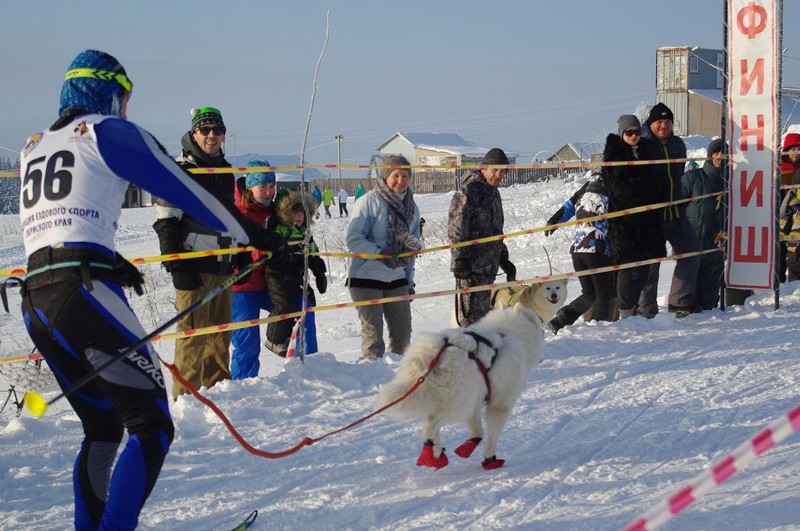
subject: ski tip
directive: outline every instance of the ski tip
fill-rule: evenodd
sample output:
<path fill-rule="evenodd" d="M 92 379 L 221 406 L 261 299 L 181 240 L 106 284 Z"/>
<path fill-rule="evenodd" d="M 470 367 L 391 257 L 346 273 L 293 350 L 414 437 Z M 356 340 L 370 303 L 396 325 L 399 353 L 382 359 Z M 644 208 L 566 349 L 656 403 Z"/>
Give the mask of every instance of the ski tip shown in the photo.
<path fill-rule="evenodd" d="M 47 401 L 38 393 L 34 391 L 27 391 L 23 397 L 23 401 L 31 415 L 38 418 L 43 416 L 47 410 L 48 406 Z"/>
<path fill-rule="evenodd" d="M 258 510 L 253 510 L 245 519 L 241 524 L 231 530 L 232 531 L 243 531 L 249 528 L 253 524 L 256 519 L 258 514 Z"/>

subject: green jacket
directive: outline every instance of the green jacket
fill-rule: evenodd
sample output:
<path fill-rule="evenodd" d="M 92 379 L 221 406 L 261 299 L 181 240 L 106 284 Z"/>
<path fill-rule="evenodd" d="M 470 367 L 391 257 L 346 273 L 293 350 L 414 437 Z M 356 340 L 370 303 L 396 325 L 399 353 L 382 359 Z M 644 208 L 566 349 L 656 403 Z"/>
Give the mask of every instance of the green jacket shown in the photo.
<path fill-rule="evenodd" d="M 333 202 L 333 193 L 331 189 L 326 187 L 323 192 L 322 198 L 322 202 L 324 206 L 329 207 Z"/>

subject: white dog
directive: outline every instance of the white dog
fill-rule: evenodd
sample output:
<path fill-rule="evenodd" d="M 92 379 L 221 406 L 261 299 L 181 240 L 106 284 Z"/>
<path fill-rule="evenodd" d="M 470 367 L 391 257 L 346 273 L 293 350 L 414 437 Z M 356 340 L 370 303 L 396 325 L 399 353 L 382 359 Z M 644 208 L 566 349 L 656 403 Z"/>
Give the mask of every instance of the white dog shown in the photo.
<path fill-rule="evenodd" d="M 454 451 L 459 457 L 468 458 L 483 438 L 484 433 L 481 413 L 485 406 L 488 435 L 484 447 L 482 467 L 488 470 L 503 466 L 504 460 L 496 458 L 495 450 L 498 437 L 514 405 L 522 391 L 530 369 L 538 365 L 542 359 L 543 321 L 552 317 L 566 299 L 566 279 L 524 287 L 512 302 L 512 306 L 493 310 L 480 320 L 466 328 L 456 328 L 436 334 L 420 334 L 405 352 L 393 381 L 382 387 L 379 399 L 381 406 L 400 400 L 423 375 L 426 379 L 416 390 L 388 410 L 389 414 L 397 418 L 422 418 L 426 420 L 422 431 L 423 447 L 416 465 L 442 468 L 449 463 L 440 441 L 440 429 L 446 425 L 462 423 L 467 426 L 470 438 Z M 558 294 L 554 301 L 552 293 Z"/>
<path fill-rule="evenodd" d="M 567 279 L 546 281 L 538 284 L 514 286 L 492 290 L 491 295 L 491 304 L 493 309 L 500 309 L 510 306 L 515 297 L 531 298 L 529 305 L 540 317 L 544 323 L 549 322 L 566 301 Z"/>

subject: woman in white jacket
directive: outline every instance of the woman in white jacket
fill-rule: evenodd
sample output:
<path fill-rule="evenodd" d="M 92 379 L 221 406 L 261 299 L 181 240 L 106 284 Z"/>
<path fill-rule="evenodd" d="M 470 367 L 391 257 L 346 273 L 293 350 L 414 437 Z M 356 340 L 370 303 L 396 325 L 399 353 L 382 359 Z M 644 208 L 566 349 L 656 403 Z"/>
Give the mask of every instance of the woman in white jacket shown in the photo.
<path fill-rule="evenodd" d="M 420 213 L 410 188 L 410 163 L 403 156 L 388 156 L 383 163 L 388 167 L 383 169 L 374 189 L 367 193 L 355 204 L 354 213 L 347 232 L 347 246 L 350 253 L 381 254 L 395 255 L 420 249 Z M 414 256 L 379 260 L 359 258 L 352 258 L 350 265 L 347 283 L 353 302 L 413 294 L 414 280 Z M 383 320 L 386 320 L 389 333 L 389 351 L 401 354 L 409 344 L 411 335 L 411 323 L 410 301 L 357 307 L 362 329 L 362 357 L 369 359 L 381 358 L 386 349 L 383 337 Z"/>

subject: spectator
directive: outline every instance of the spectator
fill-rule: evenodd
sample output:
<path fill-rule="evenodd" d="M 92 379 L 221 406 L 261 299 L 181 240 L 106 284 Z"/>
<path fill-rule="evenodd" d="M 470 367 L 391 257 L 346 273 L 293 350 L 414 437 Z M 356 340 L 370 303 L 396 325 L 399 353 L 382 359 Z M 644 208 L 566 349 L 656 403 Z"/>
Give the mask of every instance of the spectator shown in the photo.
<path fill-rule="evenodd" d="M 800 133 L 796 133 L 792 132 L 785 135 L 783 143 L 783 152 L 780 165 L 781 173 L 780 180 L 781 186 L 791 185 L 793 180 L 792 176 L 800 167 Z M 787 242 L 781 240 L 780 245 L 779 280 L 781 283 L 786 281 L 787 259 Z M 781 196 L 782 200 L 786 198 L 787 190 L 781 189 Z"/>
<path fill-rule="evenodd" d="M 46 167 L 56 167 L 60 193 L 43 194 L 40 186 L 25 187 L 20 198 L 21 219 L 47 220 L 54 210 L 65 223 L 56 228 L 31 225 L 39 230 L 22 231 L 28 268 L 22 300 L 22 314 L 30 337 L 43 356 L 83 427 L 83 438 L 72 472 L 75 529 L 135 529 L 142 509 L 157 480 L 174 435 L 163 376 L 150 342 L 133 351 L 129 348 L 147 335 L 130 306 L 122 286 L 132 287 L 141 294 L 143 278 L 135 267 L 114 251 L 114 234 L 129 183 L 163 197 L 196 219 L 245 243 L 268 249 L 281 242 L 244 219 L 229 201 L 220 201 L 182 171 L 148 132 L 125 119 L 133 85 L 122 65 L 113 57 L 101 51 L 85 50 L 72 61 L 61 89 L 59 117 L 49 129 L 30 138 L 19 159 L 30 176 L 42 176 Z M 91 379 L 95 368 L 116 357 L 115 362 Z M 125 429 L 129 433 L 123 451 L 117 455 Z M 80 215 L 81 211 L 95 213 L 94 219 Z M 74 385 L 91 378 L 76 390 Z"/>
<path fill-rule="evenodd" d="M 359 182 L 354 197 L 354 201 L 356 201 L 366 193 L 366 191 L 363 184 Z"/>
<path fill-rule="evenodd" d="M 195 388 L 203 386 L 210 388 L 217 382 L 231 378 L 229 350 L 231 331 L 222 331 L 215 334 L 180 338 L 176 340 L 174 363 L 187 381 Z M 156 221 L 153 226 L 158 235 L 161 254 L 174 254 L 189 251 L 214 250 L 233 247 L 231 238 L 210 227 L 163 199 L 156 201 Z M 225 160 L 223 148 L 226 128 L 220 111 L 212 106 L 191 110 L 191 128 L 181 138 L 182 152 L 176 161 L 185 170 L 196 168 L 227 168 L 231 165 Z M 213 289 L 227 279 L 233 271 L 232 255 L 214 256 L 165 262 L 165 267 L 171 274 L 176 293 L 176 310 L 180 312 L 202 299 Z M 196 311 L 179 320 L 176 327 L 177 332 L 231 322 L 231 291 L 227 290 Z M 192 178 L 219 201 L 234 205 L 235 178 L 231 173 L 190 174 Z M 173 398 L 188 392 L 179 382 L 174 381 L 172 391 Z"/>
<path fill-rule="evenodd" d="M 399 166 L 408 166 L 409 162 L 403 156 L 387 156 L 374 189 L 368 192 L 354 205 L 354 215 L 349 224 L 346 239 L 349 252 L 372 254 L 398 254 L 420 249 L 420 214 L 410 188 L 410 170 Z M 347 284 L 354 302 L 413 294 L 415 256 L 381 260 L 353 258 L 350 263 Z M 383 322 L 385 318 L 389 334 L 389 351 L 402 354 L 410 342 L 411 332 L 410 300 L 377 305 L 361 306 L 357 308 L 361 326 L 362 356 L 367 359 L 381 358 L 386 350 L 383 336 Z"/>
<path fill-rule="evenodd" d="M 348 216 L 347 204 L 348 194 L 344 188 L 340 188 L 340 189 L 337 195 L 337 198 L 339 202 L 339 218 L 344 214 L 344 218 Z"/>
<path fill-rule="evenodd" d="M 787 190 L 781 205 L 780 214 L 781 219 L 780 223 L 782 236 L 787 239 L 784 243 L 787 250 L 786 254 L 788 270 L 788 280 L 793 281 L 800 280 L 800 258 L 798 258 L 798 250 L 800 247 L 800 195 L 798 192 L 800 188 L 793 188 Z M 791 184 L 796 185 L 800 185 L 800 168 L 794 172 Z"/>
<path fill-rule="evenodd" d="M 664 103 L 657 103 L 651 110 L 647 121 L 642 129 L 642 137 L 653 141 L 658 148 L 653 157 L 656 160 L 686 159 L 686 147 L 683 141 L 673 133 L 673 113 Z M 675 266 L 668 299 L 668 311 L 676 313 L 676 317 L 683 317 L 697 311 L 696 297 L 697 293 L 697 275 L 700 265 L 700 255 L 678 260 Z M 685 215 L 685 204 L 667 206 L 663 211 L 662 231 L 666 240 L 670 243 L 674 253 L 681 254 L 698 251 L 701 247 Z M 667 175 L 668 185 L 665 196 L 654 202 L 682 200 L 681 177 L 684 172 L 684 161 L 656 164 L 655 169 Z M 653 317 L 658 313 L 657 292 L 660 264 L 650 265 L 650 273 L 639 301 L 639 312 L 648 317 Z"/>
<path fill-rule="evenodd" d="M 322 203 L 324 207 L 327 218 L 329 219 L 332 217 L 330 211 L 330 207 L 332 204 L 335 205 L 333 198 L 333 194 L 331 188 L 326 186 L 323 192 L 322 197 Z"/>
<path fill-rule="evenodd" d="M 276 189 L 276 177 L 273 171 L 253 171 L 245 174 L 245 188 L 241 200 L 237 205 L 243 215 L 261 227 L 267 227 L 268 223 L 274 228 L 273 205 Z M 272 311 L 272 301 L 264 278 L 265 266 L 259 266 L 244 281 L 232 287 L 232 297 L 231 318 L 233 322 L 249 321 L 259 318 L 261 310 Z M 232 331 L 232 350 L 230 369 L 233 381 L 257 376 L 260 368 L 259 358 L 261 344 L 259 326 L 246 327 Z M 271 166 L 267 160 L 253 160 L 248 163 L 248 167 L 260 167 Z M 262 255 L 262 251 L 252 251 L 251 260 L 258 260 Z"/>
<path fill-rule="evenodd" d="M 498 187 L 508 169 L 488 166 L 507 165 L 509 160 L 501 148 L 491 148 L 482 159 L 480 170 L 469 172 L 452 198 L 448 215 L 448 236 L 451 243 L 456 243 L 503 234 L 504 218 L 502 203 Z M 451 248 L 451 269 L 456 280 L 456 289 L 468 288 L 493 283 L 500 267 L 505 272 L 508 282 L 516 279 L 516 269 L 509 259 L 508 249 L 502 239 L 479 245 Z M 483 317 L 490 309 L 490 290 L 456 294 L 455 318 L 459 326 L 465 327 Z"/>
<path fill-rule="evenodd" d="M 322 203 L 322 193 L 318 185 L 315 185 L 311 193 L 313 199 L 317 206 L 317 210 L 315 215 L 315 219 L 319 219 L 320 215 L 319 208 Z"/>
<path fill-rule="evenodd" d="M 286 238 L 290 244 L 288 259 L 281 261 L 274 261 L 267 266 L 265 273 L 267 286 L 272 299 L 273 306 L 270 317 L 298 311 L 302 308 L 302 298 L 305 272 L 304 253 L 306 245 L 310 253 L 318 253 L 319 249 L 313 239 L 307 240 L 309 233 L 309 226 L 313 222 L 316 206 L 310 194 L 303 194 L 298 191 L 281 190 L 276 205 L 276 215 L 277 219 L 276 232 Z M 294 321 L 286 319 L 268 323 L 265 346 L 280 357 L 286 357 L 290 344 L 290 338 Z M 308 256 L 308 267 L 313 272 L 319 293 L 324 294 L 327 288 L 326 267 L 323 259 L 318 256 Z M 309 312 L 304 316 L 305 352 L 312 353 L 318 351 L 314 312 Z M 307 293 L 308 306 L 316 306 L 314 290 L 309 286 Z M 306 207 L 310 215 L 306 219 Z"/>
<path fill-rule="evenodd" d="M 568 305 L 560 309 L 548 325 L 555 335 L 563 327 L 573 324 L 584 312 L 592 308 L 592 319 L 600 321 L 609 321 L 611 314 L 610 302 L 612 290 L 614 286 L 614 273 L 610 271 L 579 277 L 582 294 Z M 607 238 L 607 220 L 599 220 L 576 225 L 573 240 L 570 250 L 575 272 L 611 266 L 610 247 Z M 601 174 L 594 174 L 546 223 L 550 225 L 567 221 L 574 216 L 578 220 L 606 214 L 608 210 L 608 197 Z M 545 236 L 552 234 L 556 229 L 545 231 Z"/>
<path fill-rule="evenodd" d="M 689 171 L 682 176 L 682 195 L 687 198 L 725 191 L 723 171 L 727 149 L 723 139 L 715 139 L 708 146 L 707 155 L 711 160 L 705 162 L 702 168 Z M 720 233 L 726 230 L 723 208 L 724 195 L 695 200 L 687 204 L 686 216 L 703 249 L 716 249 L 720 240 Z M 697 305 L 704 310 L 710 310 L 718 305 L 724 267 L 724 255 L 720 252 L 701 255 L 697 284 Z"/>
<path fill-rule="evenodd" d="M 613 264 L 623 264 L 666 256 L 665 239 L 661 230 L 662 211 L 659 209 L 608 219 L 608 235 L 611 245 L 611 256 Z M 653 166 L 641 166 L 613 165 L 603 167 L 602 175 L 608 194 L 608 208 L 611 213 L 656 203 L 662 200 L 668 183 L 663 173 Z M 609 134 L 606 140 L 603 157 L 603 162 L 623 162 L 648 159 L 655 148 L 652 142 L 640 136 L 641 129 L 638 117 L 631 115 L 621 115 L 618 120 L 618 134 Z M 620 320 L 637 314 L 652 317 L 640 309 L 637 304 L 651 269 L 646 265 L 619 270 L 617 277 L 617 294 Z"/>

